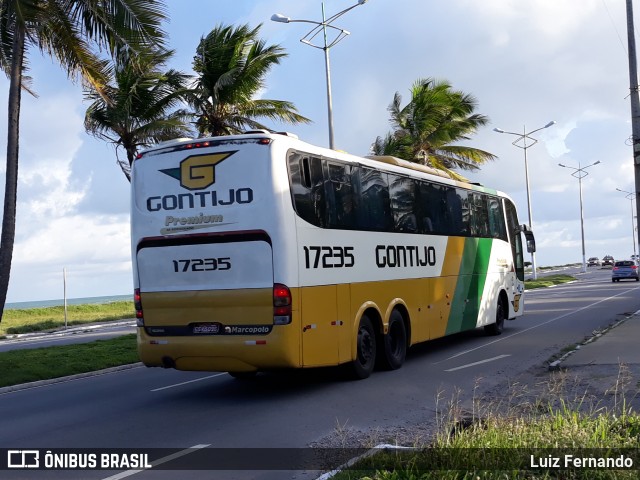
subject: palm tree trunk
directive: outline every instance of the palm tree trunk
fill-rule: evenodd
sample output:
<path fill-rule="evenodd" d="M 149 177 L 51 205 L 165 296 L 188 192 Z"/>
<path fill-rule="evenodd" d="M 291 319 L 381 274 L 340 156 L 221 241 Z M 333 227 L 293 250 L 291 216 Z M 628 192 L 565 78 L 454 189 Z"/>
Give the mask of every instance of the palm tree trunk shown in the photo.
<path fill-rule="evenodd" d="M 24 27 L 16 21 L 12 51 L 12 61 L 10 77 L 10 85 L 8 101 L 8 121 L 6 165 L 6 176 L 2 231 L 0 238 L 0 323 L 3 315 L 10 275 L 15 235 L 17 192 L 19 141 L 19 125 L 25 34 Z"/>
<path fill-rule="evenodd" d="M 135 149 L 131 148 L 127 148 L 126 150 L 128 163 L 128 170 L 124 172 L 126 177 L 129 182 L 131 182 L 131 174 L 134 160 L 135 160 L 136 153 Z"/>

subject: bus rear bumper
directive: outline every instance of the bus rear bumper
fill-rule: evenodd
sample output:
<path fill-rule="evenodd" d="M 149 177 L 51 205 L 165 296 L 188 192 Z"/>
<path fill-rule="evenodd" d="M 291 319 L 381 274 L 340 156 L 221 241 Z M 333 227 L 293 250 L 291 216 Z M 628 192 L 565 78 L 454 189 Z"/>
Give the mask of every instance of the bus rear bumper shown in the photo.
<path fill-rule="evenodd" d="M 196 337 L 192 336 L 149 336 L 142 327 L 137 329 L 137 345 L 140 359 L 147 367 L 160 367 L 194 371 L 215 371 L 248 372 L 266 369 L 293 368 L 301 366 L 298 342 L 286 337 L 293 332 L 285 327 L 281 327 L 264 336 L 220 336 L 216 335 Z"/>

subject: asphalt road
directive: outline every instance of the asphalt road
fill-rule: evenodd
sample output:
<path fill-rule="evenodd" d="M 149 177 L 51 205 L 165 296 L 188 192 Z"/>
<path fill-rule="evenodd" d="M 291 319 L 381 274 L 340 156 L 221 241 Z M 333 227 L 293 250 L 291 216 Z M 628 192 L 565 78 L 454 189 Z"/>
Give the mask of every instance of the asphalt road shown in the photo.
<path fill-rule="evenodd" d="M 135 326 L 135 320 L 111 322 L 103 325 L 96 325 L 74 326 L 66 330 L 62 330 L 56 333 L 44 333 L 25 334 L 12 338 L 4 340 L 0 340 L 0 352 L 21 349 L 27 349 L 83 343 L 99 340 L 104 340 L 113 338 L 127 334 L 132 334 L 136 333 Z"/>
<path fill-rule="evenodd" d="M 552 288 L 527 292 L 524 317 L 507 323 L 503 334 L 497 337 L 486 337 L 481 329 L 434 341 L 412 348 L 402 369 L 391 372 L 377 372 L 365 381 L 348 381 L 337 378 L 335 369 L 284 373 L 261 374 L 252 382 L 237 381 L 222 373 L 201 373 L 139 368 L 0 395 L 0 448 L 171 448 L 181 453 L 185 459 L 197 457 L 189 447 L 242 448 L 302 447 L 356 431 L 361 437 L 374 433 L 391 433 L 418 425 L 435 424 L 451 399 L 464 402 L 530 368 L 545 368 L 547 360 L 567 346 L 579 342 L 596 330 L 640 309 L 640 282 L 611 283 L 609 270 L 595 269 L 579 275 L 579 282 Z M 180 478 L 315 478 L 313 473 L 260 471 L 240 472 L 190 470 Z M 2 478 L 77 478 L 100 479 L 112 478 L 118 471 L 67 471 L 61 472 L 2 472 Z M 137 480 L 176 478 L 176 471 L 125 471 L 124 476 Z"/>

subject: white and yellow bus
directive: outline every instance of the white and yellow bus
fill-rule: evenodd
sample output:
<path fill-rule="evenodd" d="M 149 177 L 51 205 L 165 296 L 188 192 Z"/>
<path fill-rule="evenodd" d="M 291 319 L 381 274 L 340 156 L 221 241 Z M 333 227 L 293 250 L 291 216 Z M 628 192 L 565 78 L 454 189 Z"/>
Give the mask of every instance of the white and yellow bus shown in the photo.
<path fill-rule="evenodd" d="M 368 378 L 375 366 L 394 370 L 402 365 L 410 345 L 482 326 L 489 334 L 500 334 L 505 320 L 523 314 L 524 272 L 522 232 L 526 233 L 528 249 L 535 249 L 532 233 L 518 223 L 515 206 L 505 194 L 477 185 L 455 181 L 442 172 L 392 157 L 360 157 L 307 144 L 292 135 L 256 131 L 241 135 L 200 139 L 181 139 L 150 148 L 140 154 L 133 164 L 131 225 L 139 356 L 145 365 L 185 370 L 226 371 L 237 377 L 251 375 L 260 370 L 315 367 L 348 364 L 356 378 Z"/>

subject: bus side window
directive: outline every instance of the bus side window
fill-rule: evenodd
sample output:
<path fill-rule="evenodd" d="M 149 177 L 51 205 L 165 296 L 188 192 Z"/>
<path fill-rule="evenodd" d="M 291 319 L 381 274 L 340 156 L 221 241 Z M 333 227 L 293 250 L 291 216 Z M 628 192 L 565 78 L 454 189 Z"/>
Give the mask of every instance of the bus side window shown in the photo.
<path fill-rule="evenodd" d="M 507 199 L 504 200 L 506 213 L 507 227 L 515 265 L 516 274 L 519 280 L 524 281 L 524 271 L 523 248 L 520 232 L 520 229 L 516 209 L 512 202 Z"/>
<path fill-rule="evenodd" d="M 314 225 L 324 227 L 326 223 L 325 217 L 326 207 L 326 203 L 323 186 L 323 182 L 321 162 L 319 158 L 300 154 L 292 151 L 289 155 L 288 168 L 289 166 L 289 180 L 291 188 L 293 204 L 296 212 L 301 218 Z"/>
<path fill-rule="evenodd" d="M 330 162 L 325 162 L 325 193 L 327 201 L 328 223 L 327 227 L 344 228 L 350 229 L 356 226 L 354 209 L 355 205 L 354 190 L 351 181 L 351 172 L 352 166 Z"/>
<path fill-rule="evenodd" d="M 487 198 L 484 194 L 477 192 L 469 192 L 471 212 L 470 219 L 471 235 L 479 237 L 489 237 L 489 224 L 488 215 Z"/>
<path fill-rule="evenodd" d="M 420 233 L 427 234 L 434 233 L 434 223 L 432 217 L 433 213 L 431 210 L 431 185 L 423 181 L 418 181 L 416 184 L 416 195 L 415 208 L 418 224 L 418 232 Z"/>
<path fill-rule="evenodd" d="M 494 197 L 489 197 L 488 204 L 488 209 L 489 231 L 491 237 L 501 239 L 506 241 L 507 237 L 503 211 L 500 200 Z"/>
<path fill-rule="evenodd" d="M 389 174 L 389 189 L 394 225 L 394 231 L 414 233 L 417 231 L 417 221 L 415 213 L 415 183 L 413 179 L 396 175 Z"/>
<path fill-rule="evenodd" d="M 449 222 L 450 227 L 446 233 L 457 236 L 469 236 L 470 232 L 471 212 L 471 198 L 466 190 L 457 188 L 447 187 L 447 202 L 449 214 Z"/>
<path fill-rule="evenodd" d="M 392 224 L 391 211 L 388 184 L 388 174 L 365 167 L 358 168 L 359 198 L 357 209 L 358 227 L 366 230 L 381 231 L 390 231 Z"/>

